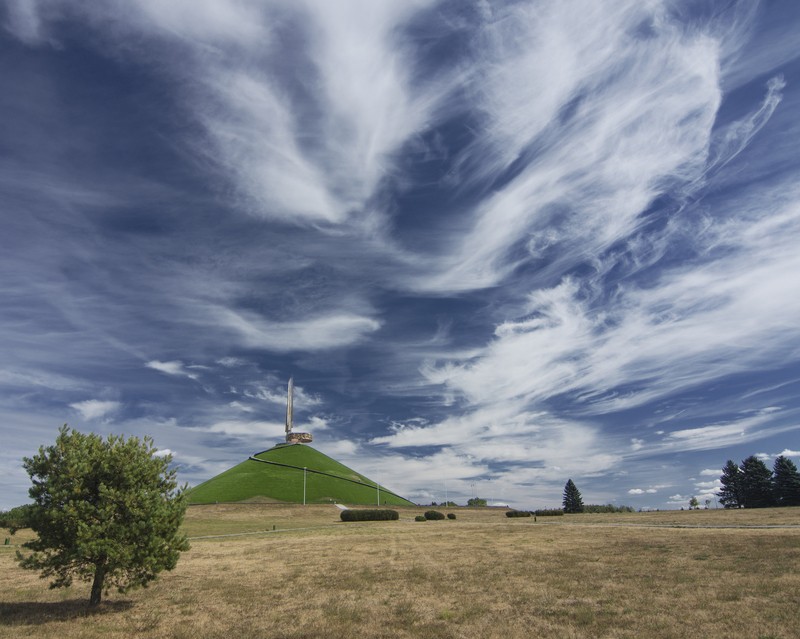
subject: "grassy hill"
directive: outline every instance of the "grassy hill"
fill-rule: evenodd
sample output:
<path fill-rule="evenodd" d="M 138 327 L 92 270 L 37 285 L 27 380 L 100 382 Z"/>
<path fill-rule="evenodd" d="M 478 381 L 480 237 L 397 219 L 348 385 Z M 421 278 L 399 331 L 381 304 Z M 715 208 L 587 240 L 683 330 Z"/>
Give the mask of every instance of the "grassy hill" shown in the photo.
<path fill-rule="evenodd" d="M 270 449 L 261 452 L 226 471 L 191 489 L 187 495 L 191 504 L 243 502 L 241 501 L 267 501 L 303 503 L 304 479 L 305 474 L 305 503 L 337 503 L 359 505 L 376 505 L 380 494 L 380 505 L 415 505 L 408 500 L 387 490 L 383 486 L 377 487 L 375 482 L 309 446 L 301 444 L 280 444 Z"/>

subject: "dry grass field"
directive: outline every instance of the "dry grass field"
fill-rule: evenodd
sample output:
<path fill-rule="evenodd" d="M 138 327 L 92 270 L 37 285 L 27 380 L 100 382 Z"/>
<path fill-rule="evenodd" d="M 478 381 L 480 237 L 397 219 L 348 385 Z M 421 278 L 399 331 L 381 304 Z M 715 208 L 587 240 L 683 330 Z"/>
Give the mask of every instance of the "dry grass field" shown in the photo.
<path fill-rule="evenodd" d="M 413 517 L 426 509 L 400 509 L 401 521 L 343 524 L 333 506 L 252 505 L 195 507 L 187 512 L 186 531 L 194 540 L 174 571 L 163 575 L 151 587 L 122 595 L 112 591 L 96 612 L 86 610 L 87 586 L 52 592 L 37 575 L 17 568 L 12 547 L 0 546 L 0 636 L 68 639 L 134 637 L 199 639 L 393 637 L 435 638 L 478 637 L 648 637 L 707 637 L 788 638 L 800 636 L 800 509 L 640 513 L 511 520 L 495 509 L 448 509 L 459 516 L 456 521 L 414 522 Z M 24 537 L 21 531 L 12 540 L 18 544 Z"/>

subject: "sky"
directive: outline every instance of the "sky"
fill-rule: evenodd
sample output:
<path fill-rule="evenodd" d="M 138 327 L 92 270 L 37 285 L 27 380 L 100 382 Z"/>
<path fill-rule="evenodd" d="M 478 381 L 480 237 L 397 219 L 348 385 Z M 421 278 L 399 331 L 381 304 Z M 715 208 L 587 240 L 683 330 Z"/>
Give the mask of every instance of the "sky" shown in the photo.
<path fill-rule="evenodd" d="M 195 485 L 283 440 L 287 379 L 295 377 L 295 430 L 312 432 L 314 447 L 420 504 L 477 497 L 522 508 L 557 506 L 571 477 L 588 503 L 664 509 L 686 507 L 692 495 L 713 507 L 723 464 L 757 453 L 769 466 L 780 453 L 800 463 L 800 185 L 800 4 L 795 2 L 640 0 L 501 1 L 419 0 L 108 0 L 6 0 L 0 8 L 0 509 L 25 503 L 30 482 L 21 460 L 53 442 L 62 423 L 85 432 L 154 438 L 157 448 L 172 453 L 180 481 Z"/>

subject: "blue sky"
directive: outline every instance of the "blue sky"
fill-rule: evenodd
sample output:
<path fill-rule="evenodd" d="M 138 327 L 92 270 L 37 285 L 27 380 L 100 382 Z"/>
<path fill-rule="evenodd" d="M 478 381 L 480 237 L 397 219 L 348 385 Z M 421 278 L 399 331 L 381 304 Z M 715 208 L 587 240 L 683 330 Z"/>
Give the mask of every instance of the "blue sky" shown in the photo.
<path fill-rule="evenodd" d="M 587 502 L 674 509 L 710 497 L 725 461 L 759 453 L 769 462 L 781 452 L 800 462 L 800 62 L 796 45 L 800 8 L 796 2 L 573 1 L 569 2 L 135 0 L 95 3 L 60 0 L 9 0 L 0 11 L 0 488 L 0 509 L 25 502 L 29 481 L 20 460 L 53 440 L 61 423 L 103 434 L 152 435 L 158 447 L 172 452 L 183 481 L 196 484 L 282 440 L 286 381 L 294 375 L 296 428 L 313 432 L 315 447 L 420 503 L 477 495 L 521 507 L 560 505 L 564 483 L 572 477 Z"/>

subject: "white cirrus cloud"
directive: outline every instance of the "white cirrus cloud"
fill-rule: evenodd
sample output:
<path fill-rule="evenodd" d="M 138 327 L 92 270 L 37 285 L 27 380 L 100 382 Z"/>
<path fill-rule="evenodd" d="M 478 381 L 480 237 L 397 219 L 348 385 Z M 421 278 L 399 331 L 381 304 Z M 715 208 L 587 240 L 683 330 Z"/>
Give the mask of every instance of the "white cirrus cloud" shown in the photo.
<path fill-rule="evenodd" d="M 265 319 L 253 313 L 222 308 L 218 308 L 216 314 L 219 324 L 236 334 L 243 343 L 250 347 L 281 352 L 326 350 L 351 345 L 361 340 L 381 327 L 381 322 L 368 317 L 346 313 L 336 313 L 331 315 L 293 321 L 278 322 Z"/>
<path fill-rule="evenodd" d="M 258 420 L 248 420 L 227 419 L 216 422 L 206 427 L 200 427 L 199 430 L 227 436 L 240 439 L 248 439 L 261 437 L 265 442 L 271 439 L 279 438 L 283 433 L 285 428 L 284 424 L 277 422 L 270 422 Z"/>
<path fill-rule="evenodd" d="M 535 159 L 525 163 L 523 170 L 472 209 L 469 232 L 444 241 L 444 249 L 427 265 L 429 273 L 409 284 L 425 290 L 463 290 L 497 285 L 522 259 L 539 260 L 552 253 L 552 270 L 584 260 L 634 232 L 647 205 L 676 181 L 691 180 L 703 172 L 716 113 L 721 101 L 718 41 L 701 32 L 687 33 L 665 17 L 659 4 L 619 3 L 612 7 L 591 2 L 547 5 L 514 4 L 504 9 L 507 15 L 489 25 L 472 85 L 486 119 L 479 142 L 481 162 L 472 167 L 466 160 L 459 177 L 463 184 L 491 182 L 503 174 L 512 163 L 535 153 Z M 653 26 L 652 38 L 630 38 L 630 33 L 645 20 Z M 510 257 L 522 237 L 527 237 L 527 257 Z M 577 104 L 571 118 L 560 120 L 570 104 Z"/>
<path fill-rule="evenodd" d="M 87 420 L 93 420 L 109 416 L 120 409 L 122 405 L 119 401 L 98 400 L 93 399 L 70 404 L 70 407 L 77 411 Z"/>
<path fill-rule="evenodd" d="M 177 360 L 167 361 L 152 360 L 145 363 L 145 366 L 171 376 L 183 376 L 194 380 L 198 379 L 198 375 L 190 370 L 187 369 L 183 362 Z"/>

